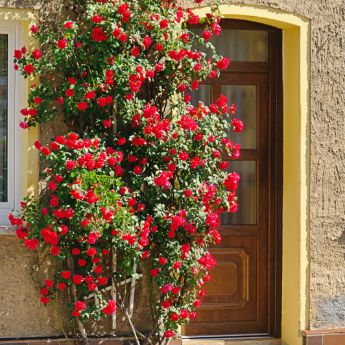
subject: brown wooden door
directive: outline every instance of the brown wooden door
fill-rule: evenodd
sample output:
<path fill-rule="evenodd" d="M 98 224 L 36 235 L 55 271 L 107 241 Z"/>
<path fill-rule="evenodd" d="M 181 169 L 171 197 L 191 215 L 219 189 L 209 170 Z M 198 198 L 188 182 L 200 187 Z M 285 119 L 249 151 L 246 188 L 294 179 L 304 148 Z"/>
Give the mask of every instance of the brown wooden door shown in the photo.
<path fill-rule="evenodd" d="M 241 143 L 241 156 L 239 160 L 230 162 L 229 171 L 237 171 L 242 175 L 238 192 L 239 200 L 239 211 L 236 215 L 224 214 L 220 231 L 223 239 L 220 245 L 212 249 L 212 253 L 218 262 L 212 273 L 212 280 L 208 283 L 203 305 L 199 308 L 197 319 L 182 329 L 185 336 L 260 335 L 279 336 L 280 329 L 281 263 L 280 227 L 281 219 L 281 171 L 282 137 L 281 108 L 281 35 L 280 31 L 267 26 L 241 21 L 224 21 L 225 35 L 217 44 L 224 50 L 236 48 L 240 50 L 228 71 L 223 72 L 218 80 L 202 85 L 195 97 L 209 102 L 223 94 L 238 107 L 237 116 L 245 122 L 246 128 L 243 133 L 230 137 L 236 142 Z M 244 46 L 256 43 L 256 49 Z M 228 48 L 226 37 L 231 41 Z"/>

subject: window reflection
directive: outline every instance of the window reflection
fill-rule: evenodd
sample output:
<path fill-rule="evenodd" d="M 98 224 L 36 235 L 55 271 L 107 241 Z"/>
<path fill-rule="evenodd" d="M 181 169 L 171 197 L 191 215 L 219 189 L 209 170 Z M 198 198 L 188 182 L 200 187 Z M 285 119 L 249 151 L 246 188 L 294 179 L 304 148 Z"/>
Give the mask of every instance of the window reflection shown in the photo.
<path fill-rule="evenodd" d="M 240 143 L 242 149 L 256 149 L 256 139 L 257 125 L 256 121 L 257 115 L 257 104 L 256 85 L 223 85 L 221 89 L 221 93 L 227 97 L 230 103 L 235 103 L 237 110 L 235 116 L 239 118 L 244 122 L 245 126 L 244 132 L 239 133 L 235 133 L 231 132 L 229 135 L 232 140 L 236 143 Z"/>
<path fill-rule="evenodd" d="M 230 57 L 232 61 L 264 62 L 268 61 L 268 32 L 261 30 L 245 30 L 223 29 L 220 35 L 213 38 L 212 42 L 218 49 L 218 51 L 221 55 Z"/>

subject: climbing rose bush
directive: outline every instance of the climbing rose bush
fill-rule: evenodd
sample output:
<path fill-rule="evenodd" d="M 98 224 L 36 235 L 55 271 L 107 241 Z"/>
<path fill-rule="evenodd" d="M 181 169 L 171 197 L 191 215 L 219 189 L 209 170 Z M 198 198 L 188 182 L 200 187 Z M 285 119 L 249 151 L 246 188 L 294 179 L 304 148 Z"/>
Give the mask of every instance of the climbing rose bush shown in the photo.
<path fill-rule="evenodd" d="M 222 212 L 237 212 L 236 192 L 240 177 L 236 172 L 231 172 L 230 160 L 239 158 L 240 146 L 231 140 L 231 132 L 243 131 L 243 123 L 234 117 L 235 108 L 223 94 L 209 105 L 192 99 L 192 94 L 205 80 L 217 78 L 221 70 L 229 68 L 230 59 L 219 55 L 210 40 L 221 33 L 220 20 L 217 5 L 201 20 L 192 10 L 179 7 L 175 1 L 138 0 L 128 1 L 86 1 L 77 20 L 66 20 L 57 32 L 44 26 L 32 26 L 31 31 L 42 47 L 29 52 L 25 47 L 15 51 L 15 68 L 26 78 L 40 77 L 40 82 L 32 87 L 21 125 L 24 129 L 52 120 L 60 113 L 72 132 L 54 138 L 47 147 L 39 142 L 34 143 L 49 167 L 45 170 L 48 185 L 37 200 L 29 196 L 22 205 L 21 214 L 9 216 L 12 224 L 17 225 L 17 235 L 29 250 L 47 251 L 59 263 L 58 268 L 44 283 L 41 290 L 41 302 L 47 304 L 59 291 L 58 298 L 65 298 L 64 290 L 71 290 L 71 315 L 79 324 L 89 318 L 95 319 L 115 313 L 117 306 L 126 314 L 136 337 L 143 337 L 132 324 L 126 298 L 118 287 L 141 272 L 150 283 L 152 309 L 153 335 L 158 334 L 158 344 L 175 335 L 179 325 L 194 319 L 205 292 L 204 284 L 211 279 L 210 271 L 216 263 L 208 248 L 222 241 L 218 229 Z M 201 30 L 201 35 L 191 30 L 194 24 Z M 109 295 L 108 285 L 113 285 L 113 294 Z M 91 292 L 97 298 L 88 299 Z"/>

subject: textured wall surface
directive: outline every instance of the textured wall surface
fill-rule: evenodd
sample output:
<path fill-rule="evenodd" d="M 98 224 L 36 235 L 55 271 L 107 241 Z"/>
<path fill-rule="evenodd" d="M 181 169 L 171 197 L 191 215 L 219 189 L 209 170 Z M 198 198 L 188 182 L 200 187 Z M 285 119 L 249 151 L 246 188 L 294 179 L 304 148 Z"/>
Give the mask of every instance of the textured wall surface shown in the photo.
<path fill-rule="evenodd" d="M 306 17 L 310 19 L 311 27 L 310 97 L 310 196 L 310 294 L 311 328 L 344 327 L 345 303 L 345 142 L 345 121 L 344 117 L 345 101 L 344 87 L 345 81 L 345 2 L 341 0 L 242 0 L 230 2 L 234 3 L 263 6 L 278 9 Z M 0 337 L 48 335 L 61 334 L 59 324 L 52 311 L 41 306 L 38 300 L 39 295 L 32 283 L 29 267 L 35 259 L 19 246 L 15 238 L 0 235 Z M 39 1 L 18 0 L 0 1 L 0 7 L 34 7 Z M 51 137 L 56 127 L 43 127 L 40 132 L 45 140 Z M 143 296 L 146 292 L 140 288 L 139 293 Z M 47 2 L 42 6 L 48 6 Z"/>
<path fill-rule="evenodd" d="M 40 303 L 38 290 L 34 283 L 32 276 L 32 266 L 37 263 L 36 256 L 28 252 L 19 242 L 14 236 L 0 236 L 0 317 L 0 337 L 19 337 L 42 336 L 57 335 L 61 334 L 59 320 L 56 316 L 54 309 L 45 307 Z"/>

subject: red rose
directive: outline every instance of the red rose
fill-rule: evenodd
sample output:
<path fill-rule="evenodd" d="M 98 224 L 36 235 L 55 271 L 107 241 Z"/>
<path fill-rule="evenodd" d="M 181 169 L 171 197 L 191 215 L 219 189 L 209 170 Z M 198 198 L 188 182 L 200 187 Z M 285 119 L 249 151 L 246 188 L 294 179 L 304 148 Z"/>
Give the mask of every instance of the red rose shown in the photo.
<path fill-rule="evenodd" d="M 60 274 L 62 278 L 67 280 L 71 278 L 71 272 L 69 271 L 64 271 L 60 273 Z"/>
<path fill-rule="evenodd" d="M 210 270 L 215 266 L 216 262 L 216 261 L 210 253 L 209 252 L 205 254 L 205 255 L 198 259 L 198 263 L 203 266 L 206 270 Z"/>
<path fill-rule="evenodd" d="M 86 266 L 87 263 L 85 259 L 78 259 L 77 264 L 78 262 L 78 266 L 82 267 Z"/>
<path fill-rule="evenodd" d="M 76 162 L 72 160 L 68 160 L 65 164 L 66 169 L 68 170 L 72 170 L 76 167 L 77 163 Z"/>
<path fill-rule="evenodd" d="M 175 334 L 175 332 L 171 330 L 166 330 L 164 334 L 164 338 L 170 338 L 174 336 Z"/>
<path fill-rule="evenodd" d="M 96 92 L 94 91 L 89 91 L 89 92 L 85 94 L 84 98 L 92 100 L 92 99 L 96 98 Z"/>
<path fill-rule="evenodd" d="M 158 260 L 160 265 L 165 265 L 167 263 L 167 259 L 164 257 L 160 257 L 162 258 L 158 258 L 160 259 Z"/>
<path fill-rule="evenodd" d="M 31 25 L 30 30 L 33 34 L 37 33 L 38 31 L 38 27 L 35 25 Z"/>
<path fill-rule="evenodd" d="M 150 270 L 150 274 L 152 277 L 156 277 L 159 273 L 160 269 L 152 269 Z"/>
<path fill-rule="evenodd" d="M 67 39 L 61 39 L 57 41 L 57 47 L 60 49 L 65 49 L 67 46 Z"/>
<path fill-rule="evenodd" d="M 40 300 L 42 302 L 40 303 L 47 304 L 48 304 L 50 300 L 48 297 L 44 296 L 42 296 Z"/>
<path fill-rule="evenodd" d="M 181 309 L 180 316 L 183 320 L 184 319 L 188 318 L 189 314 L 188 310 L 184 309 L 182 311 Z"/>
<path fill-rule="evenodd" d="M 57 286 L 58 289 L 62 291 L 66 289 L 67 285 L 65 282 L 60 282 Z"/>
<path fill-rule="evenodd" d="M 83 277 L 81 275 L 77 274 L 75 274 L 72 279 L 73 284 L 78 285 L 80 285 L 83 281 Z"/>
<path fill-rule="evenodd" d="M 46 208 L 41 208 L 41 214 L 44 215 L 48 215 L 49 213 L 48 209 Z"/>
<path fill-rule="evenodd" d="M 221 70 L 225 69 L 229 66 L 230 62 L 230 59 L 225 57 L 224 57 L 216 63 L 217 68 L 221 69 Z"/>
<path fill-rule="evenodd" d="M 60 254 L 61 250 L 59 247 L 55 246 L 54 246 L 50 248 L 50 253 L 54 256 L 58 256 Z"/>
<path fill-rule="evenodd" d="M 97 254 L 97 250 L 95 248 L 91 247 L 92 248 L 89 248 L 86 252 L 87 255 L 91 257 L 95 256 Z"/>
<path fill-rule="evenodd" d="M 195 319 L 195 318 L 197 314 L 196 312 L 191 312 L 189 318 L 191 319 L 189 320 Z"/>
<path fill-rule="evenodd" d="M 57 151 L 59 148 L 59 144 L 53 141 L 53 142 L 50 143 L 49 146 L 53 151 Z"/>
<path fill-rule="evenodd" d="M 170 284 L 167 284 L 161 287 L 160 290 L 160 291 L 162 294 L 166 294 L 171 291 L 172 287 L 172 286 L 171 282 Z"/>
<path fill-rule="evenodd" d="M 194 303 L 194 307 L 199 307 L 201 304 L 201 300 L 197 299 Z"/>
<path fill-rule="evenodd" d="M 117 308 L 116 303 L 114 300 L 109 300 L 111 301 L 108 301 L 107 305 L 102 310 L 103 313 L 107 315 L 111 315 L 114 314 Z"/>
<path fill-rule="evenodd" d="M 209 78 L 212 79 L 216 78 L 217 76 L 217 71 L 216 70 L 212 70 L 209 74 Z"/>
<path fill-rule="evenodd" d="M 243 131 L 244 129 L 244 125 L 242 121 L 236 118 L 235 117 L 232 121 L 232 124 L 234 132 L 238 133 Z"/>
<path fill-rule="evenodd" d="M 119 40 L 120 41 L 124 43 L 128 40 L 128 35 L 125 33 L 121 33 L 118 38 Z"/>
<path fill-rule="evenodd" d="M 175 322 L 178 321 L 179 317 L 180 316 L 176 313 L 173 313 L 169 315 L 169 319 Z"/>
<path fill-rule="evenodd" d="M 171 307 L 172 305 L 171 301 L 167 300 L 163 300 L 165 301 L 161 302 L 161 306 L 166 309 Z"/>
<path fill-rule="evenodd" d="M 88 238 L 87 239 L 89 244 L 95 244 L 99 237 L 101 236 L 99 232 L 91 232 L 88 236 Z"/>
<path fill-rule="evenodd" d="M 74 90 L 74 89 L 67 88 L 65 93 L 67 97 L 73 97 L 75 93 Z"/>
<path fill-rule="evenodd" d="M 29 75 L 33 73 L 34 73 L 35 69 L 33 65 L 32 64 L 28 64 L 26 65 L 25 65 L 23 69 L 25 73 L 27 73 Z"/>
<path fill-rule="evenodd" d="M 173 268 L 176 270 L 181 268 L 182 267 L 182 263 L 179 261 L 178 261 L 173 264 Z"/>
<path fill-rule="evenodd" d="M 188 156 L 189 157 L 187 152 L 183 152 L 178 155 L 179 159 L 184 161 L 188 160 Z"/>
<path fill-rule="evenodd" d="M 49 279 L 46 279 L 44 282 L 45 286 L 48 288 L 49 288 L 53 287 L 54 283 L 54 281 Z"/>
<path fill-rule="evenodd" d="M 79 102 L 77 105 L 78 110 L 83 111 L 85 111 L 88 107 L 88 106 L 87 102 L 81 101 L 83 102 Z"/>
<path fill-rule="evenodd" d="M 40 291 L 41 294 L 44 295 L 48 295 L 49 291 L 48 288 L 42 288 Z"/>
<path fill-rule="evenodd" d="M 164 29 L 168 27 L 168 20 L 164 19 L 162 20 L 161 20 L 159 24 L 161 29 Z"/>
<path fill-rule="evenodd" d="M 131 55 L 136 58 L 140 53 L 140 49 L 137 47 L 133 47 L 131 50 Z"/>
<path fill-rule="evenodd" d="M 22 54 L 21 50 L 15 50 L 14 53 L 14 57 L 19 60 L 20 59 L 22 58 Z"/>
<path fill-rule="evenodd" d="M 103 267 L 101 266 L 96 266 L 93 270 L 94 273 L 97 274 L 101 274 L 103 271 Z"/>
<path fill-rule="evenodd" d="M 37 239 L 25 239 L 24 241 L 24 245 L 30 250 L 36 250 L 38 246 L 38 244 L 39 244 Z"/>
<path fill-rule="evenodd" d="M 158 43 L 156 45 L 155 43 L 154 49 L 157 51 L 162 51 L 164 48 L 162 44 Z M 158 73 L 157 69 L 156 67 L 156 70 Z"/>
<path fill-rule="evenodd" d="M 152 42 L 151 38 L 147 35 L 146 35 L 143 40 L 143 44 L 146 50 L 147 49 L 148 49 L 152 43 Z"/>
<path fill-rule="evenodd" d="M 227 190 L 233 192 L 237 190 L 239 181 L 240 181 L 240 176 L 238 173 L 234 172 L 228 175 L 224 182 L 224 186 L 225 186 Z"/>
<path fill-rule="evenodd" d="M 86 304 L 84 302 L 80 301 L 76 301 L 74 305 L 75 310 L 77 311 L 81 311 L 85 309 L 86 308 Z"/>
<path fill-rule="evenodd" d="M 94 23 L 102 23 L 100 22 L 104 21 L 104 19 L 101 15 L 97 14 L 93 16 L 92 15 L 91 21 Z"/>
<path fill-rule="evenodd" d="M 64 27 L 67 29 L 72 29 L 74 25 L 74 22 L 70 21 L 64 23 Z"/>
<path fill-rule="evenodd" d="M 107 285 L 108 281 L 108 278 L 106 277 L 98 277 L 97 280 L 98 284 L 102 286 Z"/>
<path fill-rule="evenodd" d="M 205 41 L 209 40 L 212 36 L 212 33 L 208 30 L 204 30 L 202 34 L 202 36 Z"/>
<path fill-rule="evenodd" d="M 80 250 L 79 248 L 73 248 L 71 251 L 72 255 L 79 255 L 81 251 Z"/>
<path fill-rule="evenodd" d="M 92 29 L 91 36 L 92 40 L 93 40 L 97 42 L 107 41 L 108 40 L 108 36 L 107 33 L 105 33 L 101 27 L 96 27 Z"/>
<path fill-rule="evenodd" d="M 42 53 L 39 49 L 35 49 L 32 53 L 33 58 L 37 60 L 41 58 L 42 57 Z"/>
<path fill-rule="evenodd" d="M 180 290 L 180 288 L 176 286 L 172 288 L 171 292 L 176 295 L 179 294 Z"/>
<path fill-rule="evenodd" d="M 107 120 L 103 120 L 102 123 L 103 127 L 106 128 L 111 128 L 112 126 L 112 121 L 113 123 L 112 119 L 105 119 Z"/>
<path fill-rule="evenodd" d="M 25 231 L 24 231 L 22 227 L 20 227 L 16 229 L 16 235 L 18 239 L 22 239 L 22 240 L 26 238 L 28 235 L 29 234 Z"/>
<path fill-rule="evenodd" d="M 72 315 L 72 316 L 76 317 L 80 317 L 80 312 L 79 312 L 75 310 L 73 310 Z"/>
<path fill-rule="evenodd" d="M 96 290 L 97 288 L 97 284 L 95 283 L 89 283 L 88 286 L 88 290 L 91 291 L 91 292 Z"/>

